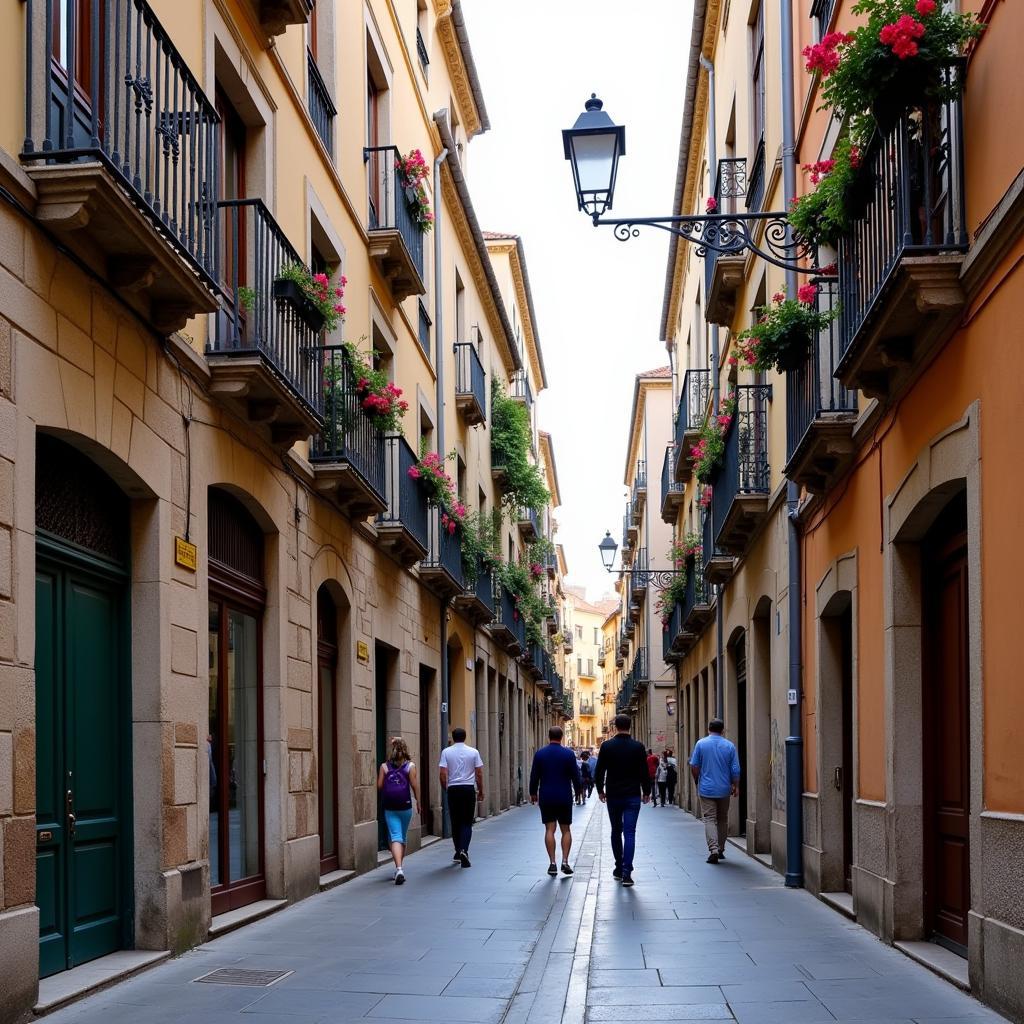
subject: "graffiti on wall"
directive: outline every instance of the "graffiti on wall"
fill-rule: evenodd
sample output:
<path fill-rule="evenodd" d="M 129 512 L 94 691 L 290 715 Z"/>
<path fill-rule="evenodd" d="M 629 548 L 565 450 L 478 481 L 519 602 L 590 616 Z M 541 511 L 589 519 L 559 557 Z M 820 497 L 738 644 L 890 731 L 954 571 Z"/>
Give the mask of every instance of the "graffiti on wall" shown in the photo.
<path fill-rule="evenodd" d="M 786 803 L 785 760 L 785 749 L 778 725 L 777 720 L 773 718 L 771 722 L 771 746 L 769 766 L 771 791 L 773 807 L 785 811 Z"/>

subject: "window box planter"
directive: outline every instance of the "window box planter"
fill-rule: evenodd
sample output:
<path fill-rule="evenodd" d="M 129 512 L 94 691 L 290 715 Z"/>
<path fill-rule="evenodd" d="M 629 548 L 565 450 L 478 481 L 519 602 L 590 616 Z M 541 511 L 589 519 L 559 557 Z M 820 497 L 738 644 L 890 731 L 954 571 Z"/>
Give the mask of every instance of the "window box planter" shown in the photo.
<path fill-rule="evenodd" d="M 279 278 L 273 281 L 273 296 L 275 300 L 284 302 L 291 306 L 300 319 L 315 333 L 321 332 L 325 326 L 326 318 L 305 293 L 301 286 L 296 281 Z"/>

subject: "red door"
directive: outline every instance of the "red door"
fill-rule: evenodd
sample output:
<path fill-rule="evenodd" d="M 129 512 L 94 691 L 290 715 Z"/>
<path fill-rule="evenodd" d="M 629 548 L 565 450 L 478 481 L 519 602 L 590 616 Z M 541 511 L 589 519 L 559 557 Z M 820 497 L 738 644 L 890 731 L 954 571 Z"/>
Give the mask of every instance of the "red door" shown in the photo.
<path fill-rule="evenodd" d="M 955 499 L 928 536 L 923 551 L 923 675 L 925 882 L 926 931 L 941 942 L 965 954 L 967 943 L 967 916 L 970 905 L 969 846 L 970 789 L 969 784 L 969 641 L 966 512 L 964 499 Z"/>

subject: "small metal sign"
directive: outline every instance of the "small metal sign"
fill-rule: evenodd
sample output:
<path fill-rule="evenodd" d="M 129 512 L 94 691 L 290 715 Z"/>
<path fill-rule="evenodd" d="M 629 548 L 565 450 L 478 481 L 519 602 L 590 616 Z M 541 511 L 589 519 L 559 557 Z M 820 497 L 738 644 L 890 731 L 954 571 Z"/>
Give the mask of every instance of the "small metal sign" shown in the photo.
<path fill-rule="evenodd" d="M 37 835 L 37 841 L 40 843 L 44 843 L 51 842 L 53 838 L 53 834 L 51 830 L 40 830 Z"/>
<path fill-rule="evenodd" d="M 360 662 L 367 663 L 369 662 L 369 651 L 368 644 L 364 641 L 357 641 L 357 658 Z"/>
<path fill-rule="evenodd" d="M 797 703 L 797 689 L 789 689 L 787 692 L 787 698 L 789 706 L 795 706 Z"/>
<path fill-rule="evenodd" d="M 441 702 L 441 714 L 448 714 L 448 706 L 447 702 Z"/>
<path fill-rule="evenodd" d="M 194 572 L 197 568 L 197 546 L 180 537 L 175 537 L 175 563 L 180 566 Z"/>

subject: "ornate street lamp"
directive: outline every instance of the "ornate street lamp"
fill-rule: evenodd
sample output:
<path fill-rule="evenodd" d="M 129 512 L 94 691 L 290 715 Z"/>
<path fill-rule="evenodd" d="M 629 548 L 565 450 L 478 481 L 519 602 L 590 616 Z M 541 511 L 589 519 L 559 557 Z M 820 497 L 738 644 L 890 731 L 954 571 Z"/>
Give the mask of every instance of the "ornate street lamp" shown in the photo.
<path fill-rule="evenodd" d="M 578 209 L 590 215 L 595 226 L 613 226 L 615 237 L 624 242 L 638 235 L 641 226 L 657 227 L 697 246 L 696 255 L 704 258 L 710 253 L 733 255 L 748 251 L 781 268 L 811 275 L 819 274 L 816 248 L 790 232 L 786 211 L 722 213 L 715 206 L 703 215 L 653 217 L 603 218 L 603 214 L 612 208 L 619 158 L 625 154 L 625 126 L 616 125 L 604 111 L 602 101 L 592 94 L 573 127 L 562 131 L 565 159 L 571 162 Z M 732 175 L 731 164 L 723 162 L 726 176 Z M 744 193 L 733 190 L 728 193 L 733 198 Z"/>
<path fill-rule="evenodd" d="M 628 569 L 622 566 L 618 571 L 613 568 L 618 545 L 612 537 L 610 531 L 606 531 L 605 536 L 598 545 L 604 567 L 609 574 L 616 572 L 627 575 L 636 575 L 642 577 L 659 589 L 665 589 L 670 583 L 673 577 L 686 573 L 687 569 Z"/>

